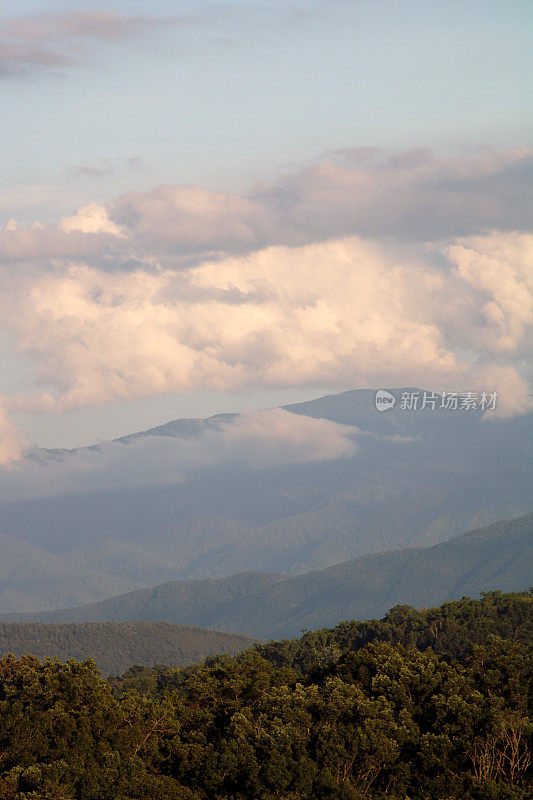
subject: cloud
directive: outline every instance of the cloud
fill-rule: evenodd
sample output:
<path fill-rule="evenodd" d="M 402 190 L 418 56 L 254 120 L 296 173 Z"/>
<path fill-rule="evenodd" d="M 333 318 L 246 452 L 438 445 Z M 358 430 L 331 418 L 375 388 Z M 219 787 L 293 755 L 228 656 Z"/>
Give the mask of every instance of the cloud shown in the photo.
<path fill-rule="evenodd" d="M 276 231 L 269 209 L 256 202 L 250 197 L 234 195 L 224 192 L 215 193 L 197 186 L 162 186 L 148 192 L 135 192 L 119 197 L 109 210 L 110 215 L 116 223 L 128 231 L 130 238 L 142 249 L 149 249 L 157 253 L 201 253 L 216 251 L 240 252 L 247 249 L 254 249 L 268 241 L 278 241 L 282 231 Z"/>
<path fill-rule="evenodd" d="M 109 176 L 116 173 L 125 168 L 129 170 L 139 170 L 143 168 L 145 164 L 144 160 L 139 156 L 133 156 L 125 159 L 115 158 L 105 158 L 103 157 L 92 163 L 88 163 L 68 166 L 67 171 L 76 178 L 100 178 Z"/>
<path fill-rule="evenodd" d="M 489 229 L 528 229 L 530 222 L 527 210 L 533 202 L 533 151 L 526 149 L 502 152 L 486 149 L 475 154 L 439 159 L 426 150 L 391 154 L 378 148 L 327 153 L 319 162 L 296 172 L 282 175 L 273 183 L 254 187 L 245 195 L 212 192 L 195 186 L 162 186 L 147 192 L 133 192 L 119 197 L 109 208 L 110 217 L 128 232 L 128 236 L 140 249 L 149 248 L 163 259 L 184 253 L 241 252 L 274 244 L 298 245 L 348 235 L 430 241 L 443 237 L 459 236 L 485 232 Z"/>
<path fill-rule="evenodd" d="M 453 353 L 449 352 L 429 314 L 441 281 L 437 273 L 417 267 L 396 265 L 393 255 L 375 244 L 352 238 L 298 248 L 271 248 L 243 257 L 205 263 L 189 271 L 111 273 L 77 264 L 40 275 L 21 276 L 3 317 L 20 349 L 40 363 L 38 382 L 59 394 L 55 401 L 50 394 L 20 402 L 39 407 L 73 408 L 92 403 L 114 402 L 177 389 L 240 389 L 252 386 L 292 386 L 324 382 L 371 380 L 389 370 L 398 375 L 410 371 L 454 374 L 457 367 Z"/>
<path fill-rule="evenodd" d="M 23 442 L 19 433 L 11 423 L 9 419 L 5 406 L 5 402 L 0 396 L 0 467 L 3 465 L 8 465 L 16 461 L 21 457 Z"/>
<path fill-rule="evenodd" d="M 43 461 L 22 460 L 7 470 L 1 470 L 0 502 L 63 494 L 82 493 L 149 484 L 153 485 L 180 481 L 200 469 L 222 463 L 244 464 L 254 469 L 276 465 L 314 462 L 349 457 L 355 452 L 357 429 L 332 422 L 293 414 L 280 408 L 244 414 L 192 439 L 157 437 L 145 437 L 126 444 L 114 442 L 102 445 L 96 450 L 83 449 L 68 456 L 63 461 Z"/>
<path fill-rule="evenodd" d="M 528 234 L 498 234 L 470 237 L 448 247 L 447 253 L 455 265 L 457 275 L 476 290 L 480 298 L 480 311 L 486 323 L 479 330 L 479 337 L 483 342 L 483 346 L 495 353 L 504 353 L 508 351 L 519 354 L 521 346 L 527 344 L 526 331 L 533 322 L 533 237 Z"/>
<path fill-rule="evenodd" d="M 393 154 L 377 149 L 368 148 L 326 154 L 322 160 L 301 170 L 282 175 L 269 184 L 254 187 L 246 194 L 215 192 L 196 186 L 161 186 L 146 192 L 132 192 L 119 197 L 98 212 L 113 224 L 96 231 L 78 227 L 65 237 L 66 222 L 0 231 L 0 260 L 40 260 L 81 257 L 86 263 L 112 270 L 151 265 L 189 268 L 191 264 L 221 255 L 246 253 L 277 245 L 295 246 L 353 235 L 406 242 L 434 241 L 486 233 L 490 230 L 529 230 L 528 208 L 533 204 L 533 151 L 523 150 L 500 152 L 490 150 L 449 158 L 437 158 L 424 149 Z"/>
<path fill-rule="evenodd" d="M 23 76 L 37 72 L 52 71 L 77 64 L 88 62 L 95 43 L 115 43 L 124 39 L 145 34 L 147 29 L 166 24 L 171 20 L 154 17 L 136 17 L 123 15 L 104 10 L 93 9 L 63 13 L 5 17 L 0 21 L 0 77 Z"/>
<path fill-rule="evenodd" d="M 60 222 L 58 227 L 59 231 L 67 233 L 76 232 L 82 233 L 97 234 L 101 233 L 116 236 L 122 236 L 121 232 L 114 223 L 110 220 L 106 208 L 96 203 L 92 203 L 79 209 L 74 216 L 67 218 L 63 218 Z"/>
<path fill-rule="evenodd" d="M 441 248 L 389 246 L 353 237 L 299 247 L 271 247 L 248 255 L 205 262 L 187 271 L 138 269 L 133 272 L 110 272 L 80 264 L 61 265 L 52 270 L 16 274 L 4 279 L 3 319 L 18 350 L 38 363 L 36 386 L 42 392 L 16 397 L 17 408 L 61 411 L 99 403 L 118 402 L 170 391 L 203 389 L 235 391 L 255 387 L 422 384 L 446 388 L 478 388 L 488 366 L 503 365 L 512 369 L 517 354 L 524 354 L 528 340 L 523 307 L 509 290 L 510 300 L 505 300 L 506 334 L 504 353 L 498 343 L 502 336 L 501 319 L 484 311 L 498 295 L 496 282 L 478 286 L 475 271 L 466 272 L 456 263 L 467 243 L 449 244 L 450 262 L 446 269 L 439 262 Z M 498 235 L 467 241 L 472 263 L 497 245 Z M 529 250 L 533 236 L 504 234 L 505 247 Z M 500 262 L 501 286 L 513 285 L 516 263 Z"/>
<path fill-rule="evenodd" d="M 205 31 L 204 47 L 226 47 L 236 41 L 248 42 L 252 32 L 258 30 L 263 34 L 267 31 L 274 35 L 301 27 L 309 19 L 316 17 L 315 12 L 302 7 L 266 4 L 225 3 L 198 0 L 188 8 L 180 9 L 180 13 L 161 16 L 131 16 L 101 9 L 91 9 L 58 13 L 47 13 L 19 16 L 5 16 L 0 19 L 0 78 L 23 77 L 43 73 L 57 72 L 78 65 L 95 63 L 95 52 L 101 44 L 111 45 L 134 37 L 145 36 L 150 29 L 178 26 L 180 31 L 199 28 Z M 193 47 L 199 47 L 196 40 Z"/>
<path fill-rule="evenodd" d="M 83 259 L 88 262 L 101 265 L 112 259 L 113 265 L 120 265 L 125 258 L 124 247 L 117 251 L 116 243 L 118 227 L 108 219 L 106 208 L 95 203 L 81 208 L 71 217 L 66 217 L 57 224 L 35 222 L 27 226 L 20 226 L 15 219 L 10 219 L 0 231 L 0 263 L 4 272 L 10 268 L 34 270 L 37 264 L 49 269 L 54 269 L 54 264 L 63 259 Z"/>
<path fill-rule="evenodd" d="M 533 256 L 533 237 L 522 218 L 532 155 L 524 150 L 502 153 L 487 150 L 474 156 L 438 159 L 425 150 L 393 154 L 368 148 L 329 154 L 325 160 L 242 195 L 210 191 L 196 187 L 170 186 L 125 195 L 106 205 L 91 203 L 55 224 L 36 223 L 22 228 L 12 219 L 0 233 L 0 319 L 16 349 L 36 364 L 35 383 L 26 393 L 11 399 L 15 409 L 59 412 L 95 404 L 126 401 L 166 392 L 319 386 L 423 385 L 442 390 L 500 391 L 499 414 L 518 413 L 528 407 Z M 429 241 L 426 227 L 436 235 Z"/>

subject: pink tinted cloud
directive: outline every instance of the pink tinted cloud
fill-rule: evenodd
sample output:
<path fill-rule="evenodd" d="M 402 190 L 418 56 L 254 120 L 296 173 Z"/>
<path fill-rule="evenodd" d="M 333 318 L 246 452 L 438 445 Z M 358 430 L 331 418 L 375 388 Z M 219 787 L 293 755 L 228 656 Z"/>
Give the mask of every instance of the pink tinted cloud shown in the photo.
<path fill-rule="evenodd" d="M 97 42 L 113 43 L 144 34 L 149 30 L 176 21 L 175 17 L 164 18 L 144 16 L 129 16 L 98 9 L 14 17 L 4 17 L 0 22 L 0 77 L 26 75 L 86 62 Z"/>

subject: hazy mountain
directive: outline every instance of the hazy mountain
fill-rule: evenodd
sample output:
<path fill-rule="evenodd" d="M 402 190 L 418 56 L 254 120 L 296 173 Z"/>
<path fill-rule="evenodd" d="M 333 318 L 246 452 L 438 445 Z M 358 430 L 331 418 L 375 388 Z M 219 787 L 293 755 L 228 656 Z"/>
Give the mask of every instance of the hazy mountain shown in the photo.
<path fill-rule="evenodd" d="M 58 606 L 78 604 L 83 596 L 86 603 L 94 600 L 96 595 L 102 598 L 131 589 L 131 583 L 104 571 L 100 572 L 70 563 L 65 558 L 45 550 L 16 537 L 0 534 L 0 603 L 2 608 L 41 608 L 44 598 Z"/>
<path fill-rule="evenodd" d="M 28 611 L 73 605 L 170 580 L 222 576 L 249 570 L 293 575 L 327 567 L 371 552 L 437 543 L 470 528 L 526 513 L 531 509 L 532 461 L 532 415 L 488 422 L 478 411 L 405 411 L 398 407 L 381 414 L 375 410 L 373 390 L 357 390 L 285 407 L 290 413 L 357 427 L 355 455 L 316 462 L 280 464 L 253 469 L 237 460 L 207 466 L 165 485 L 147 485 L 0 504 L 0 532 L 21 544 L 18 555 L 0 543 L 3 569 L 0 585 L 0 612 Z M 206 420 L 180 420 L 124 438 L 116 446 L 126 448 L 138 441 L 154 442 L 156 437 L 178 436 L 194 444 L 207 432 L 219 431 L 239 417 L 235 415 L 218 415 Z M 63 451 L 41 451 L 32 457 L 56 462 L 81 455 Z M 40 578 L 39 565 L 46 564 L 46 577 Z M 91 449 L 91 457 L 98 458 L 99 447 Z"/>
<path fill-rule="evenodd" d="M 472 531 L 435 546 L 396 550 L 364 556 L 330 568 L 293 577 L 256 573 L 239 574 L 226 578 L 172 582 L 77 608 L 8 618 L 29 619 L 45 622 L 159 620 L 235 631 L 264 638 L 294 635 L 302 629 L 333 625 L 347 618 L 365 619 L 378 616 L 398 603 L 424 607 L 490 590 L 521 591 L 530 585 L 533 572 L 533 513 L 521 518 Z"/>
<path fill-rule="evenodd" d="M 31 654 L 42 660 L 48 658 L 57 658 L 63 661 L 73 658 L 79 660 L 93 659 L 104 674 L 120 674 L 136 663 L 148 666 L 159 664 L 184 666 L 202 661 L 209 656 L 226 653 L 235 654 L 252 645 L 255 640 L 240 635 L 160 622 L 131 622 L 119 623 L 109 622 L 105 623 L 94 623 L 50 625 L 39 623 L 0 623 L 0 657 L 10 653 L 18 657 L 25 654 Z"/>

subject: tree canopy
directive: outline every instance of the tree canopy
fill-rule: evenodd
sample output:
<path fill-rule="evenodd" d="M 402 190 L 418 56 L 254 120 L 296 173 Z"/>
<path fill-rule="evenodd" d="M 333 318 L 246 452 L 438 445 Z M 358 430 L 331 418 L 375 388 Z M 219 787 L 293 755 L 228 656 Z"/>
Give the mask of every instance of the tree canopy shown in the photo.
<path fill-rule="evenodd" d="M 531 753 L 531 594 L 488 595 L 479 601 L 465 600 L 423 612 L 395 607 L 382 621 L 347 623 L 332 630 L 306 634 L 298 640 L 260 646 L 234 657 L 217 656 L 191 667 L 132 668 L 120 678 L 102 680 L 94 662 L 59 662 L 9 656 L 0 661 L 0 797 L 10 800 L 290 800 L 381 800 L 521 800 L 532 796 Z"/>

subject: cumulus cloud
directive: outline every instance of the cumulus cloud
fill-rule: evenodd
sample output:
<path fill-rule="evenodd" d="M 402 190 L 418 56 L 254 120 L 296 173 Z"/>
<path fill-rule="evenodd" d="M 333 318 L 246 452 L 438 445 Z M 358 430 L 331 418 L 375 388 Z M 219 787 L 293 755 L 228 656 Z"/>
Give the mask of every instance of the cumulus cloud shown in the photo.
<path fill-rule="evenodd" d="M 110 220 L 106 208 L 96 203 L 92 203 L 79 209 L 74 216 L 67 218 L 63 218 L 60 222 L 58 227 L 59 231 L 68 233 L 73 232 L 96 234 L 100 233 L 109 234 L 116 236 L 122 236 L 121 232 L 115 224 Z"/>
<path fill-rule="evenodd" d="M 4 316 L 20 349 L 40 363 L 38 382 L 55 390 L 56 400 L 49 394 L 19 400 L 33 407 L 68 409 L 91 403 L 119 401 L 177 389 L 237 389 L 255 385 L 286 386 L 352 380 L 369 380 L 389 370 L 397 376 L 415 368 L 418 374 L 454 374 L 457 368 L 453 353 L 448 351 L 430 314 L 441 279 L 437 273 L 416 266 L 395 264 L 394 256 L 375 244 L 352 239 L 294 248 L 271 248 L 246 256 L 205 263 L 184 274 L 180 271 L 111 273 L 77 264 L 45 274 L 20 277 Z"/>
<path fill-rule="evenodd" d="M 120 197 L 111 206 L 109 212 L 115 222 L 129 232 L 130 239 L 142 249 L 148 249 L 160 255 L 168 254 L 201 253 L 220 250 L 232 252 L 255 248 L 269 240 L 276 241 L 283 233 L 275 230 L 275 222 L 269 209 L 251 197 L 234 195 L 224 192 L 213 192 L 197 186 L 162 186 L 147 192 L 134 192 Z"/>
<path fill-rule="evenodd" d="M 315 462 L 348 457 L 355 453 L 357 429 L 332 422 L 293 414 L 280 408 L 244 414 L 230 421 L 221 423 L 218 429 L 207 430 L 195 438 L 187 439 L 160 437 L 145 437 L 126 444 L 117 442 L 104 444 L 97 450 L 84 449 L 68 455 L 61 461 L 20 461 L 7 471 L 1 469 L 0 502 L 63 494 L 80 493 L 149 484 L 173 483 L 182 480 L 195 471 L 222 463 L 244 464 L 254 469 L 276 465 Z"/>
<path fill-rule="evenodd" d="M 55 70 L 88 61 L 92 43 L 99 42 L 110 43 L 145 33 L 147 29 L 168 23 L 169 19 L 127 16 L 104 10 L 93 9 L 63 13 L 5 17 L 0 21 L 0 77 L 32 74 L 37 71 Z"/>
<path fill-rule="evenodd" d="M 474 289 L 480 296 L 480 311 L 485 319 L 485 325 L 479 328 L 478 336 L 485 348 L 500 353 L 520 351 L 521 345 L 527 346 L 526 332 L 533 322 L 533 237 L 528 234 L 493 234 L 483 237 L 469 237 L 448 247 L 448 254 L 456 266 L 457 275 Z"/>
<path fill-rule="evenodd" d="M 425 150 L 393 155 L 377 150 L 331 153 L 321 162 L 242 196 L 189 187 L 167 187 L 126 195 L 107 205 L 92 203 L 56 223 L 20 227 L 12 219 L 0 233 L 0 318 L 15 347 L 37 364 L 33 390 L 12 399 L 13 408 L 57 412 L 93 404 L 125 401 L 171 391 L 218 390 L 233 391 L 258 387 L 416 385 L 447 389 L 500 391 L 499 413 L 518 413 L 528 407 L 533 243 L 522 218 L 531 153 L 485 151 L 474 156 L 438 159 Z M 499 221 L 498 229 L 488 230 L 494 219 Z"/>
<path fill-rule="evenodd" d="M 298 245 L 330 238 L 354 234 L 370 237 L 392 237 L 402 240 L 431 241 L 439 238 L 472 234 L 496 227 L 500 229 L 527 229 L 530 224 L 527 209 L 533 202 L 532 182 L 533 152 L 525 149 L 502 152 L 487 149 L 474 154 L 439 159 L 426 150 L 392 154 L 376 149 L 369 152 L 357 150 L 327 153 L 319 162 L 298 171 L 280 176 L 275 182 L 255 187 L 245 196 L 211 192 L 196 186 L 162 186 L 147 192 L 133 192 L 120 197 L 109 207 L 110 216 L 140 248 L 149 248 L 164 260 L 175 254 L 216 251 L 242 252 L 274 244 Z"/>
<path fill-rule="evenodd" d="M 533 153 L 526 149 L 501 152 L 490 150 L 449 158 L 439 158 L 424 150 L 392 154 L 376 149 L 360 149 L 326 154 L 320 161 L 301 170 L 280 176 L 271 183 L 255 187 L 243 195 L 212 191 L 196 186 L 161 186 L 150 191 L 126 193 L 104 207 L 95 203 L 56 225 L 36 224 L 22 228 L 0 230 L 0 260 L 17 262 L 82 257 L 86 263 L 111 270 L 137 268 L 139 264 L 170 268 L 189 268 L 191 264 L 226 254 L 242 254 L 275 245 L 297 246 L 351 235 L 400 241 L 434 241 L 486 233 L 493 228 L 512 231 L 529 229 L 528 209 L 533 203 Z M 105 225 L 80 225 L 80 218 L 106 219 Z"/>
<path fill-rule="evenodd" d="M 11 274 L 5 281 L 3 317 L 19 350 L 38 362 L 37 393 L 14 398 L 17 408 L 60 411 L 97 403 L 118 402 L 175 390 L 213 389 L 234 391 L 252 387 L 282 387 L 316 385 L 424 384 L 446 388 L 483 382 L 486 370 L 502 363 L 491 356 L 502 334 L 500 316 L 483 313 L 497 295 L 497 285 L 477 285 L 472 269 L 464 274 L 457 261 L 468 244 L 471 262 L 495 246 L 496 233 L 487 238 L 451 245 L 449 269 L 439 265 L 440 248 L 387 246 L 354 237 L 294 248 L 274 247 L 243 256 L 207 261 L 189 270 L 110 272 L 80 264 L 62 266 L 51 271 Z M 525 350 L 527 339 L 522 303 L 505 301 L 506 326 L 514 335 L 505 339 L 505 368 L 514 370 L 513 359 Z M 499 272 L 502 285 L 512 284 L 517 266 L 502 259 Z M 504 235 L 510 247 L 515 239 L 526 249 L 531 246 L 532 236 Z"/>
<path fill-rule="evenodd" d="M 117 241 L 122 235 L 119 228 L 109 218 L 106 208 L 96 203 L 92 203 L 79 209 L 70 217 L 65 217 L 56 224 L 36 222 L 26 226 L 20 226 L 15 218 L 10 219 L 0 231 L 0 263 L 5 272 L 10 266 L 17 269 L 25 268 L 32 270 L 39 265 L 49 270 L 65 259 L 82 259 L 86 262 L 101 266 L 116 268 L 121 266 L 128 258 L 130 251 L 124 242 Z"/>
<path fill-rule="evenodd" d="M 450 158 L 437 158 L 426 150 L 392 154 L 376 149 L 328 153 L 317 163 L 239 195 L 226 192 L 213 192 L 198 186 L 161 186 L 147 192 L 132 192 L 119 197 L 105 207 L 95 203 L 56 225 L 37 224 L 14 230 L 0 230 L 0 260 L 45 260 L 53 258 L 83 257 L 87 263 L 111 269 L 131 268 L 141 264 L 175 268 L 224 254 L 242 254 L 275 245 L 297 246 L 351 235 L 400 241 L 431 241 L 485 233 L 490 230 L 529 230 L 528 208 L 533 204 L 533 153 L 526 149 L 501 152 L 491 150 Z M 86 217 L 106 219 L 106 225 L 72 225 L 70 220 Z"/>

